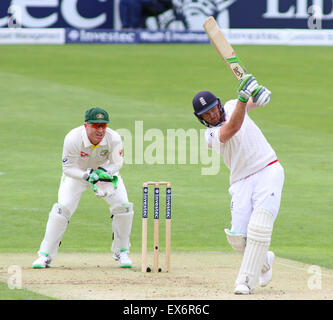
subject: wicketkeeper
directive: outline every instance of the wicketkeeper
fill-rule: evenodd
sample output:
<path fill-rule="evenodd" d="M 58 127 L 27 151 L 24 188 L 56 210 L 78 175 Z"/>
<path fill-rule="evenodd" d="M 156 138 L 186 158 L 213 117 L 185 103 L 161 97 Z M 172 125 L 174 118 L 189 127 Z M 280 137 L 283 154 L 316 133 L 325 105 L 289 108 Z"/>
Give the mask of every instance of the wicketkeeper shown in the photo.
<path fill-rule="evenodd" d="M 68 225 L 70 219 L 77 208 L 82 194 L 87 189 L 92 189 L 98 197 L 103 199 L 109 205 L 112 221 L 113 241 L 112 245 L 113 257 L 119 261 L 121 268 L 132 268 L 132 261 L 128 257 L 133 216 L 133 204 L 129 202 L 125 186 L 119 172 L 123 164 L 122 149 L 122 141 L 120 135 L 115 131 L 107 127 L 109 116 L 107 112 L 100 108 L 92 108 L 86 111 L 84 125 L 74 128 L 66 135 L 63 148 L 62 161 L 63 173 L 58 193 L 58 201 L 53 206 L 49 214 L 45 235 L 38 252 L 39 258 L 33 263 L 32 268 L 43 268 L 50 267 L 51 261 L 55 259 L 60 243 Z"/>
<path fill-rule="evenodd" d="M 226 165 L 230 171 L 230 185 L 229 192 L 231 196 L 231 229 L 225 229 L 227 239 L 233 249 L 243 254 L 243 258 L 235 285 L 235 294 L 248 294 L 254 291 L 258 282 L 262 286 L 266 286 L 272 278 L 272 267 L 275 254 L 269 249 L 274 222 L 279 211 L 284 180 L 284 170 L 279 162 L 275 152 L 267 141 L 259 128 L 248 115 L 248 111 L 256 107 L 264 107 L 270 100 L 271 92 L 264 87 L 259 85 L 253 75 L 248 75 L 239 83 L 238 92 L 238 99 L 228 101 L 223 105 L 219 98 L 209 91 L 202 91 L 196 94 L 193 99 L 194 113 L 201 123 L 207 127 L 205 135 L 208 147 L 218 152 L 224 159 Z"/>

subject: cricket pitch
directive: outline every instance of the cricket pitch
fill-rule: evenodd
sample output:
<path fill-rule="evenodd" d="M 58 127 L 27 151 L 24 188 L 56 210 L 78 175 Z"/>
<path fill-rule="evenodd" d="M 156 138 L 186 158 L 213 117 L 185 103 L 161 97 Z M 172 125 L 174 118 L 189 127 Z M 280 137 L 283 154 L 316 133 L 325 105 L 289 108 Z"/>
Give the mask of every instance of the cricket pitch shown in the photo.
<path fill-rule="evenodd" d="M 133 261 L 133 269 L 121 269 L 110 253 L 60 253 L 52 264 L 52 268 L 44 269 L 32 269 L 31 264 L 36 258 L 36 254 L 16 253 L 0 253 L 0 281 L 7 282 L 11 276 L 8 270 L 11 265 L 19 266 L 22 277 L 22 288 L 62 300 L 161 300 L 230 300 L 234 299 L 257 300 L 333 300 L 333 270 L 276 257 L 273 268 L 273 278 L 266 288 L 258 287 L 253 295 L 241 296 L 233 294 L 234 285 L 241 259 L 239 254 L 231 252 L 172 252 L 171 257 L 171 273 L 164 272 L 164 256 L 160 256 L 161 273 L 141 273 L 141 254 L 132 252 L 130 256 Z M 148 264 L 152 264 L 152 253 L 148 254 Z"/>

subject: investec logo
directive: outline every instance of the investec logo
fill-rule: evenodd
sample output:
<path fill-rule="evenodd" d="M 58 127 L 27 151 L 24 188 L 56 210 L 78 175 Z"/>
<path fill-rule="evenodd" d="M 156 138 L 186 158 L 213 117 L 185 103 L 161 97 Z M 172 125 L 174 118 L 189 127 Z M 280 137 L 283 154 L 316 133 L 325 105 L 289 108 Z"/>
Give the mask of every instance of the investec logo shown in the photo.
<path fill-rule="evenodd" d="M 91 30 L 83 30 L 85 29 L 79 30 L 73 29 L 68 32 L 68 39 L 72 42 L 98 43 L 135 43 L 136 39 L 136 32 L 129 32 L 107 31 L 101 31 L 97 29 Z"/>
<path fill-rule="evenodd" d="M 59 7 L 62 18 L 71 26 L 77 28 L 96 28 L 104 24 L 107 20 L 107 11 L 90 18 L 85 17 L 80 14 L 78 7 L 88 1 L 82 0 L 12 0 L 8 9 L 8 16 L 0 16 L 0 27 L 4 27 L 10 24 L 11 19 L 20 20 L 20 25 L 25 27 L 40 28 L 52 27 L 59 19 L 59 15 L 57 12 L 49 13 L 42 17 L 36 17 L 29 11 L 35 8 L 55 9 Z M 103 3 L 107 4 L 107 0 L 92 0 L 98 3 Z"/>
<path fill-rule="evenodd" d="M 159 188 L 155 188 L 154 205 L 154 218 L 157 219 L 159 218 Z"/>

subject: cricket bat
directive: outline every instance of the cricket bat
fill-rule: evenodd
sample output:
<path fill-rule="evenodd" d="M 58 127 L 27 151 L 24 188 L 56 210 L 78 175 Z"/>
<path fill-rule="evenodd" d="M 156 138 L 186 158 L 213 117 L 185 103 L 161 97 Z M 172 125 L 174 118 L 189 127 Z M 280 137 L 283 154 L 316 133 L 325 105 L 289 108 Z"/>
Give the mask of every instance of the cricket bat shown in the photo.
<path fill-rule="evenodd" d="M 245 76 L 247 72 L 244 66 L 238 57 L 230 44 L 227 40 L 222 32 L 213 16 L 210 16 L 203 24 L 204 29 L 209 38 L 211 42 L 215 47 L 220 56 L 221 56 L 236 78 L 237 80 L 241 80 Z"/>

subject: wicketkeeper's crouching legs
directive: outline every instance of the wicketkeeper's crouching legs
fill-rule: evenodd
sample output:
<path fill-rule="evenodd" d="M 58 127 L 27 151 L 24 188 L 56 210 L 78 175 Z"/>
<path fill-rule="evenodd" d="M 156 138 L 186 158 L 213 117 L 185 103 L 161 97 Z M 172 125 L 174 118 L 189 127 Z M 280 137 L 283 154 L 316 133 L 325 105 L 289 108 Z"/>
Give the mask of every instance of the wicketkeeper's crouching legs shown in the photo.
<path fill-rule="evenodd" d="M 51 262 L 57 255 L 62 238 L 67 228 L 69 221 L 76 210 L 81 197 L 82 192 L 87 189 L 90 185 L 77 180 L 63 176 L 61 182 L 58 194 L 58 202 L 54 204 L 50 212 L 43 241 L 38 252 L 39 258 L 33 264 L 33 268 L 45 268 L 50 266 Z M 106 183 L 101 188 L 110 189 L 109 195 L 103 198 L 109 204 L 111 214 L 113 218 L 112 229 L 114 236 L 113 246 L 114 250 L 114 257 L 119 260 L 120 266 L 125 268 L 132 267 L 132 263 L 128 256 L 130 243 L 130 236 L 134 211 L 133 210 L 133 204 L 128 202 L 127 191 L 121 178 L 119 175 L 118 185 L 117 189 L 112 188 L 112 184 Z"/>
<path fill-rule="evenodd" d="M 127 193 L 124 185 L 122 179 L 119 179 L 117 188 L 114 193 L 110 196 L 105 198 L 105 201 L 110 205 L 110 209 L 112 220 L 113 241 L 111 249 L 113 253 L 114 258 L 119 261 L 120 266 L 124 268 L 128 268 L 132 267 L 132 263 L 128 256 L 130 245 L 130 238 L 134 213 L 133 207 L 132 203 L 128 201 Z"/>
<path fill-rule="evenodd" d="M 54 260 L 57 255 L 62 238 L 66 230 L 71 217 L 76 210 L 81 197 L 82 192 L 87 188 L 87 184 L 82 183 L 74 179 L 64 176 L 62 176 L 58 194 L 58 202 L 54 204 L 49 214 L 44 237 L 40 246 L 38 253 L 39 257 L 33 264 L 33 268 L 42 268 L 49 267 L 52 260 Z"/>
<path fill-rule="evenodd" d="M 116 207 L 111 210 L 112 216 L 112 221 L 113 241 L 111 249 L 113 252 L 113 257 L 117 260 L 119 260 L 120 266 L 124 268 L 128 267 L 132 267 L 132 263 L 128 256 L 130 244 L 130 237 L 131 231 L 134 212 L 132 203 L 124 203 L 120 206 Z"/>
<path fill-rule="evenodd" d="M 66 230 L 71 216 L 71 212 L 64 206 L 58 203 L 55 203 L 52 208 L 49 214 L 49 218 L 46 226 L 46 230 L 45 235 L 40 247 L 39 254 L 47 254 L 51 260 L 56 257 L 61 240 Z"/>
<path fill-rule="evenodd" d="M 71 216 L 71 212 L 64 206 L 58 203 L 55 203 L 50 211 L 48 221 L 46 227 L 45 235 L 40 247 L 40 250 L 38 251 L 39 257 L 33 264 L 33 268 L 45 268 L 50 266 L 52 260 L 56 257 L 61 240 L 65 232 Z"/>

